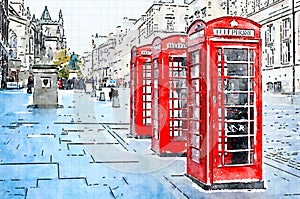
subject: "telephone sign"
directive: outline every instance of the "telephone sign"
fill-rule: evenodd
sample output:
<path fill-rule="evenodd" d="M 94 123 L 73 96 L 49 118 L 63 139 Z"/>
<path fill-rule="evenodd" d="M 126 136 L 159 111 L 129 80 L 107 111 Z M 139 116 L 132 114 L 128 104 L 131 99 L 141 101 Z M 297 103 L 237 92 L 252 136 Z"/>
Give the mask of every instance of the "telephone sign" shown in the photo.
<path fill-rule="evenodd" d="M 213 29 L 214 35 L 222 35 L 239 36 L 249 36 L 253 37 L 254 35 L 254 30 L 252 30 L 246 29 L 248 30 L 242 29 L 237 29 L 221 28 L 215 28 Z"/>

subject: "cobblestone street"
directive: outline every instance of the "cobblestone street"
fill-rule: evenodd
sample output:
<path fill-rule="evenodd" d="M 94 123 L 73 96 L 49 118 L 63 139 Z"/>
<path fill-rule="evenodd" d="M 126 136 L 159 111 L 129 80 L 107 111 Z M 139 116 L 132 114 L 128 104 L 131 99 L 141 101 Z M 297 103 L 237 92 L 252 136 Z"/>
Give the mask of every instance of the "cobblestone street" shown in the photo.
<path fill-rule="evenodd" d="M 64 108 L 56 109 L 37 109 L 27 108 L 32 102 L 32 95 L 26 94 L 24 90 L 9 90 L 0 92 L 1 108 L 0 167 L 0 198 L 117 198 L 234 198 L 281 198 L 287 196 L 300 196 L 298 184 L 300 176 L 298 166 L 298 153 L 300 149 L 297 139 L 299 133 L 298 124 L 299 118 L 298 106 L 285 104 L 280 107 L 276 104 L 269 104 L 264 106 L 264 116 L 269 116 L 264 119 L 264 158 L 264 171 L 266 190 L 212 191 L 204 191 L 185 176 L 185 157 L 158 157 L 150 148 L 150 139 L 135 139 L 128 136 L 129 130 L 128 89 L 119 89 L 121 108 L 112 108 L 110 101 L 99 101 L 93 97 L 80 91 L 59 90 L 59 103 Z"/>

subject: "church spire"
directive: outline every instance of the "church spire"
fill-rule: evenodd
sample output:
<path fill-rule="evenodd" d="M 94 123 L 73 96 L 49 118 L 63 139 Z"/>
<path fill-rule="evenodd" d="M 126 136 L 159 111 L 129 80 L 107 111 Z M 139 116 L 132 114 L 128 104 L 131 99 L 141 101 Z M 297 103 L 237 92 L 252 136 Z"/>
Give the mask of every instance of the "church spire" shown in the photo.
<path fill-rule="evenodd" d="M 64 23 L 62 11 L 60 8 L 59 14 L 59 18 L 58 22 L 62 27 Z"/>
<path fill-rule="evenodd" d="M 29 7 L 27 7 L 26 16 L 29 21 L 31 18 L 31 13 Z"/>

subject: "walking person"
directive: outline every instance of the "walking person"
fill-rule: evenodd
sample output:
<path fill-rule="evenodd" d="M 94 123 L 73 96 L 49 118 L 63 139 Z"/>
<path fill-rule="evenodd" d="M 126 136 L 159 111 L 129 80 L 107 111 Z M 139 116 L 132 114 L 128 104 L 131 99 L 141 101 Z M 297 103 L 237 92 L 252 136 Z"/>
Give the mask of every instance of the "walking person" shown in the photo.
<path fill-rule="evenodd" d="M 110 102 L 112 100 L 114 89 L 112 87 L 111 90 L 109 93 Z"/>
<path fill-rule="evenodd" d="M 32 92 L 32 87 L 34 87 L 34 79 L 32 75 L 31 74 L 28 78 L 27 89 L 27 93 L 31 94 Z"/>

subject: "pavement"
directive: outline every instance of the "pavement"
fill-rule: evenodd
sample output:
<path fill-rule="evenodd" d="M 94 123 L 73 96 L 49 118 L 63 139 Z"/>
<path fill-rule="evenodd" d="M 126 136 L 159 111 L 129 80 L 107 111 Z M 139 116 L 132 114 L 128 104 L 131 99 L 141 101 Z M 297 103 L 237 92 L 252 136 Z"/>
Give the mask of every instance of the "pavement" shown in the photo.
<path fill-rule="evenodd" d="M 266 189 L 260 190 L 231 190 L 205 191 L 185 176 L 186 162 L 185 157 L 159 157 L 150 149 L 151 139 L 136 139 L 129 136 L 129 89 L 118 88 L 120 99 L 120 108 L 114 108 L 111 101 L 99 101 L 98 97 L 94 97 L 79 90 L 59 90 L 59 103 L 64 108 L 50 109 L 27 108 L 32 102 L 32 95 L 26 93 L 25 89 L 0 91 L 1 134 L 0 139 L 0 198 L 49 199 L 85 199 L 94 198 L 113 199 L 118 198 L 141 199 L 206 198 L 300 198 L 300 143 L 298 142 L 300 134 L 300 101 L 297 97 L 291 102 L 290 96 L 264 95 L 263 119 L 264 135 L 264 178 Z M 109 90 L 104 90 L 107 99 Z"/>

